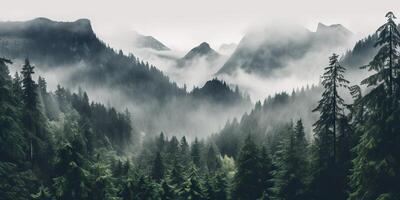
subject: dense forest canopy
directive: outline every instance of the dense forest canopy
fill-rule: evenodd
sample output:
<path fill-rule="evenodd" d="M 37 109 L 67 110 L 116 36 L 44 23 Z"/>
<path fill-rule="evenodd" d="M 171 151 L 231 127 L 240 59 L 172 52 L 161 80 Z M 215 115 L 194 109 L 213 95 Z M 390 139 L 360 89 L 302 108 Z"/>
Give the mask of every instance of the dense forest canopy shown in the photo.
<path fill-rule="evenodd" d="M 79 21 L 79 28 L 75 24 L 54 24 L 50 27 L 62 31 L 75 31 L 79 37 L 65 38 L 61 35 L 41 34 L 30 31 L 41 29 L 49 24 L 44 18 L 28 22 L 35 28 L 27 30 L 19 23 L 9 24 L 10 29 L 0 28 L 0 37 L 6 38 L 0 44 L 5 46 L 4 57 L 0 57 L 0 199 L 81 200 L 85 199 L 146 200 L 188 199 L 221 200 L 225 199 L 248 200 L 400 200 L 400 55 L 400 34 L 394 13 L 388 11 L 385 22 L 371 37 L 356 44 L 355 48 L 342 59 L 335 53 L 327 58 L 320 84 L 296 90 L 291 93 L 281 92 L 256 103 L 250 112 L 226 122 L 225 126 L 206 139 L 162 132 L 143 134 L 134 123 L 139 119 L 153 120 L 154 124 L 162 122 L 149 118 L 142 118 L 128 109 L 119 109 L 92 101 L 88 93 L 81 89 L 75 92 L 60 84 L 51 92 L 45 77 L 34 78 L 37 71 L 36 64 L 43 64 L 50 49 L 34 51 L 24 61 L 15 74 L 10 75 L 10 68 L 17 68 L 13 60 L 24 57 L 26 52 L 12 51 L 12 45 L 18 44 L 30 49 L 44 44 L 49 37 L 57 36 L 56 40 L 60 40 L 90 49 L 79 56 L 86 55 L 85 62 L 92 62 L 93 66 L 82 70 L 76 80 L 100 76 L 116 84 L 127 84 L 125 92 L 144 93 L 141 100 L 154 99 L 160 103 L 171 97 L 183 98 L 187 105 L 204 109 L 200 104 L 205 101 L 212 105 L 238 106 L 242 103 L 250 105 L 250 100 L 237 89 L 232 90 L 223 80 L 215 79 L 209 81 L 201 88 L 195 88 L 190 92 L 173 84 L 161 71 L 130 56 L 118 53 L 97 40 L 91 31 L 87 33 L 87 20 Z M 346 76 L 346 64 L 361 62 L 359 58 L 364 47 L 369 48 L 374 43 L 373 57 L 358 70 L 369 70 L 369 75 L 358 85 Z M 58 56 L 51 58 L 54 65 L 69 62 L 76 52 L 65 48 Z M 187 111 L 185 105 L 181 110 L 168 110 L 175 115 Z M 80 43 L 80 37 L 89 37 L 93 43 Z M 11 42 L 21 35 L 27 38 L 21 42 Z M 228 107 L 221 107 L 218 112 L 225 112 Z M 354 60 L 348 58 L 353 54 L 357 55 Z M 353 100 L 348 100 L 343 96 L 352 96 Z"/>

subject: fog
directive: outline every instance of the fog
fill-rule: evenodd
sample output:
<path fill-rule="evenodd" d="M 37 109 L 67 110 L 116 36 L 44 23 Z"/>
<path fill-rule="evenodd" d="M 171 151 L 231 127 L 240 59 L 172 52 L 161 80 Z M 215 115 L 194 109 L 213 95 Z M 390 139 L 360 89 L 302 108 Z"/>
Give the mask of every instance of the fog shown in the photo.
<path fill-rule="evenodd" d="M 299 58 L 294 59 L 284 56 L 278 58 L 286 65 L 272 71 L 267 77 L 256 73 L 249 73 L 238 66 L 234 73 L 228 74 L 216 74 L 230 56 L 224 55 L 218 59 L 211 62 L 205 57 L 197 57 L 185 67 L 177 67 L 177 60 L 183 57 L 188 52 L 175 49 L 168 51 L 158 51 L 150 49 L 144 49 L 134 48 L 132 44 L 134 38 L 130 37 L 133 32 L 122 32 L 115 48 L 124 50 L 125 54 L 132 53 L 136 56 L 154 65 L 180 86 L 187 86 L 188 93 L 195 87 L 201 87 L 207 81 L 215 77 L 222 79 L 232 86 L 238 86 L 244 93 L 249 94 L 253 102 L 262 101 L 267 97 L 281 91 L 290 92 L 306 86 L 318 85 L 324 68 L 328 65 L 328 57 L 333 53 L 343 54 L 346 50 L 352 47 L 358 37 L 351 38 L 340 44 L 323 40 L 312 43 L 310 48 Z M 99 102 L 116 108 L 121 111 L 127 109 L 132 113 L 133 124 L 144 134 L 157 134 L 162 131 L 168 135 L 185 135 L 190 139 L 197 137 L 205 137 L 222 129 L 226 121 L 241 117 L 245 112 L 249 112 L 252 106 L 251 104 L 221 105 L 205 100 L 194 99 L 190 97 L 170 99 L 162 104 L 154 99 L 148 99 L 144 102 L 137 101 L 134 97 L 127 95 L 123 89 L 111 87 L 110 83 L 104 82 L 100 87 L 86 82 L 86 80 L 75 81 L 78 74 L 87 67 L 84 61 L 67 66 L 59 66 L 55 67 L 41 66 L 36 69 L 35 80 L 39 74 L 47 79 L 49 90 L 55 91 L 57 83 L 76 92 L 80 88 L 87 92 L 91 101 Z M 303 43 L 311 42 L 308 38 L 309 31 L 301 26 L 293 23 L 279 24 L 269 23 L 260 27 L 251 27 L 247 33 L 251 40 L 245 44 L 250 49 L 257 49 L 261 43 L 273 47 L 277 45 L 283 46 L 298 42 Z M 284 122 L 296 118 L 304 118 L 309 131 L 314 118 L 310 112 L 310 105 L 314 105 L 319 97 L 315 92 L 311 97 L 302 99 L 297 105 L 291 105 L 272 115 L 275 121 Z M 347 79 L 351 80 L 353 84 L 357 84 L 365 74 L 353 70 L 348 73 Z M 22 66 L 23 62 L 15 60 L 11 68 L 12 74 Z M 304 105 L 304 108 L 295 110 L 298 105 Z M 214 49 L 216 45 L 211 44 Z"/>
<path fill-rule="evenodd" d="M 261 44 L 268 46 L 283 46 L 298 42 L 311 43 L 312 47 L 299 59 L 290 59 L 283 55 L 281 59 L 286 65 L 273 71 L 268 77 L 262 76 L 256 73 L 249 73 L 238 67 L 234 73 L 230 74 L 215 74 L 230 56 L 224 56 L 214 63 L 209 63 L 205 58 L 199 58 L 190 65 L 183 68 L 176 67 L 175 61 L 186 53 L 173 50 L 169 51 L 157 51 L 149 49 L 132 49 L 135 55 L 148 61 L 166 73 L 172 80 L 177 82 L 181 86 L 186 85 L 189 91 L 195 86 L 200 86 L 212 78 L 217 77 L 227 82 L 232 85 L 238 85 L 240 89 L 249 94 L 253 102 L 260 100 L 262 101 L 269 95 L 284 91 L 290 92 L 294 89 L 304 87 L 308 85 L 318 85 L 324 68 L 328 65 L 329 57 L 334 53 L 343 55 L 346 50 L 351 49 L 359 38 L 355 34 L 348 38 L 341 43 L 337 43 L 329 37 L 334 37 L 329 35 L 325 36 L 328 41 L 310 41 L 309 37 L 310 31 L 298 24 L 287 22 L 283 22 L 283 24 L 268 23 L 261 26 L 256 26 L 249 28 L 249 32 L 245 36 L 252 38 L 245 43 L 246 47 L 250 51 L 254 51 Z M 359 82 L 360 78 L 352 76 Z"/>

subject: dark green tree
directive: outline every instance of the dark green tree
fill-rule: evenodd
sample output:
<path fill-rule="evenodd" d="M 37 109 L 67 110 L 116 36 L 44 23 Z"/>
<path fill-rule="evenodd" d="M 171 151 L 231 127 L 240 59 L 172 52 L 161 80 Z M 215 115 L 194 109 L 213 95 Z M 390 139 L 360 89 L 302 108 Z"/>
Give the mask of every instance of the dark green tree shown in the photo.
<path fill-rule="evenodd" d="M 164 179 L 161 184 L 162 192 L 161 196 L 161 200 L 172 200 L 176 199 L 175 191 L 173 186 L 170 185 L 166 179 Z"/>
<path fill-rule="evenodd" d="M 393 12 L 386 13 L 387 22 L 377 30 L 378 40 L 375 46 L 380 48 L 377 54 L 369 64 L 369 71 L 376 72 L 360 82 L 370 87 L 372 90 L 361 99 L 366 108 L 364 118 L 359 130 L 362 134 L 359 142 L 355 148 L 356 156 L 353 161 L 353 167 L 350 179 L 351 192 L 349 200 L 362 199 L 369 200 L 376 199 L 385 200 L 400 199 L 400 193 L 398 189 L 400 187 L 400 150 L 399 144 L 400 138 L 399 132 L 400 128 L 400 117 L 398 89 L 400 85 L 398 81 L 399 75 L 399 71 L 398 67 L 399 57 L 398 49 L 400 42 L 399 32 L 394 21 L 395 17 Z"/>
<path fill-rule="evenodd" d="M 288 134 L 286 138 L 282 141 L 276 154 L 275 163 L 276 170 L 273 173 L 274 186 L 272 190 L 273 190 L 275 199 L 298 200 L 305 199 L 309 199 L 306 197 L 307 181 L 307 150 L 306 152 L 307 144 L 305 140 L 304 128 L 300 119 L 296 124 L 294 130 L 288 130 Z"/>
<path fill-rule="evenodd" d="M 254 142 L 250 135 L 246 139 L 240 153 L 239 157 L 237 161 L 237 171 L 234 178 L 234 185 L 233 198 L 239 200 L 256 199 L 260 198 L 265 190 L 263 186 L 261 177 L 259 177 L 259 172 L 261 164 L 260 154 L 259 150 L 257 146 Z"/>
<path fill-rule="evenodd" d="M 315 140 L 313 150 L 313 183 L 312 181 L 313 192 L 316 198 L 325 199 L 336 199 L 344 193 L 341 186 L 336 184 L 337 182 L 336 177 L 343 177 L 335 173 L 339 172 L 336 168 L 337 154 L 338 119 L 344 118 L 344 111 L 345 105 L 344 101 L 340 96 L 338 92 L 339 88 L 343 87 L 347 87 L 348 81 L 344 77 L 345 68 L 338 63 L 338 55 L 334 54 L 329 58 L 329 66 L 325 68 L 325 71 L 322 77 L 322 85 L 324 89 L 321 100 L 319 102 L 317 107 L 312 112 L 319 112 L 320 116 L 318 120 L 314 124 Z"/>
<path fill-rule="evenodd" d="M 162 157 L 160 152 L 157 152 L 156 157 L 153 163 L 151 176 L 155 181 L 160 182 L 164 177 L 164 173 L 165 169 Z"/>
<path fill-rule="evenodd" d="M 202 167 L 201 164 L 202 160 L 201 162 L 201 146 L 197 138 L 196 137 L 191 147 L 191 155 L 192 161 L 196 167 L 200 169 Z"/>
<path fill-rule="evenodd" d="M 178 192 L 179 198 L 180 199 L 184 200 L 188 199 L 195 200 L 201 200 L 205 198 L 205 192 L 203 186 L 203 182 L 196 167 L 192 164 L 188 170 L 187 177 L 186 175 L 185 180 L 182 185 Z"/>
<path fill-rule="evenodd" d="M 220 160 L 217 154 L 214 149 L 214 146 L 210 144 L 207 154 L 206 162 L 209 173 L 212 173 L 216 171 L 221 165 Z"/>

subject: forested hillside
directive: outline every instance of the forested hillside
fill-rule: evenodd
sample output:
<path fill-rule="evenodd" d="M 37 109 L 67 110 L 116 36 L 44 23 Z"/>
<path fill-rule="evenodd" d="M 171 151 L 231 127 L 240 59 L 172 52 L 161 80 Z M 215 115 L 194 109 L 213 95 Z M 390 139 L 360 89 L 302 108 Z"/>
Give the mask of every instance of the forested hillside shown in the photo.
<path fill-rule="evenodd" d="M 48 90 L 45 78 L 39 77 L 37 81 L 33 79 L 36 69 L 31 59 L 24 59 L 21 70 L 10 76 L 9 68 L 16 67 L 12 59 L 0 57 L 0 199 L 79 200 L 91 199 L 96 200 L 165 200 L 169 199 L 186 200 L 344 200 L 400 200 L 400 60 L 399 56 L 400 32 L 395 22 L 396 16 L 390 11 L 386 16 L 386 23 L 377 29 L 374 45 L 377 49 L 375 56 L 361 70 L 371 71 L 360 84 L 354 84 L 347 78 L 346 67 L 335 52 L 327 58 L 320 84 L 293 91 L 290 95 L 285 92 L 266 98 L 263 103 L 257 102 L 250 113 L 245 113 L 241 118 L 228 121 L 222 129 L 207 138 L 191 138 L 174 133 L 142 134 L 133 124 L 140 116 L 91 101 L 85 91 L 79 90 L 75 93 L 60 85 L 53 91 Z M 217 107 L 206 107 L 198 103 L 206 100 L 211 105 L 218 105 L 222 101 L 230 106 L 236 105 L 234 99 L 248 101 L 238 89 L 232 91 L 226 83 L 214 78 L 201 88 L 196 88 L 190 93 L 173 86 L 173 90 L 184 97 L 185 104 L 200 110 Z M 134 59 L 120 54 L 113 55 L 120 59 L 113 60 L 135 64 Z M 187 111 L 172 106 L 166 119 Z M 143 74 L 130 71 L 131 75 L 139 79 L 150 71 L 140 63 Z M 201 126 L 208 125 L 193 115 L 194 121 Z M 226 107 L 219 107 L 218 112 L 226 112 Z M 351 95 L 352 100 L 346 100 L 345 95 Z M 169 123 L 147 118 L 157 123 Z M 165 76 L 164 83 L 171 85 Z M 164 101 L 162 95 L 157 100 Z M 151 88 L 158 91 L 164 88 Z M 224 102 L 227 98 L 233 102 Z"/>
<path fill-rule="evenodd" d="M 109 103 L 118 109 L 124 109 L 128 107 L 137 115 L 134 123 L 140 131 L 150 134 L 162 131 L 172 132 L 185 130 L 187 134 L 194 135 L 206 134 L 217 129 L 217 123 L 210 125 L 205 129 L 196 125 L 200 120 L 204 121 L 208 120 L 221 123 L 233 115 L 238 115 L 250 108 L 251 104 L 243 95 L 229 96 L 216 102 L 208 102 L 208 100 L 216 98 L 219 94 L 207 92 L 203 94 L 203 98 L 193 97 L 190 88 L 180 87 L 156 67 L 139 59 L 132 54 L 126 55 L 120 50 L 115 50 L 108 46 L 98 38 L 92 29 L 90 21 L 86 19 L 82 19 L 72 22 L 58 22 L 43 18 L 38 18 L 33 20 L 22 22 L 0 22 L 0 55 L 12 59 L 15 63 L 19 63 L 28 57 L 41 73 L 50 75 L 52 80 L 57 79 L 57 83 L 52 82 L 52 84 L 61 84 L 65 87 L 76 90 L 80 87 L 85 88 L 90 95 L 91 92 L 96 100 L 105 103 Z M 210 114 L 206 114 L 201 110 L 209 110 Z M 229 86 L 225 85 L 227 90 L 233 91 Z M 235 102 L 235 104 L 229 104 L 224 102 Z M 227 112 L 218 112 L 225 109 Z M 172 114 L 178 110 L 178 114 Z M 205 98 L 205 94 L 210 95 Z"/>

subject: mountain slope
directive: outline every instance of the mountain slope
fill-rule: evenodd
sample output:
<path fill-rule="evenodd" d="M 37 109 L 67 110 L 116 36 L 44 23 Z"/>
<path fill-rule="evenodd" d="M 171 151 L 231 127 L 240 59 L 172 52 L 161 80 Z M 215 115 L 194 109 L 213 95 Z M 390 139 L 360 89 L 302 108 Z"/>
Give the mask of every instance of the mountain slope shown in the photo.
<path fill-rule="evenodd" d="M 57 67 L 69 68 L 72 72 L 68 77 L 64 77 L 63 84 L 69 84 L 73 83 L 77 85 L 84 84 L 98 88 L 105 87 L 116 87 L 129 96 L 135 97 L 135 100 L 145 100 L 148 98 L 154 98 L 160 100 L 178 95 L 183 95 L 184 91 L 171 82 L 162 72 L 151 66 L 140 61 L 133 56 L 125 56 L 121 51 L 118 53 L 98 39 L 93 31 L 89 20 L 83 19 L 72 22 L 57 22 L 43 18 L 40 18 L 25 22 L 0 22 L 0 36 L 1 54 L 12 59 L 24 59 L 26 56 L 42 70 L 47 70 Z"/>
<path fill-rule="evenodd" d="M 48 19 L 41 18 L 24 22 L 0 22 L 0 55 L 12 59 L 15 66 L 12 70 L 17 71 L 22 62 L 27 56 L 36 67 L 36 73 L 45 77 L 54 88 L 57 83 L 61 84 L 72 90 L 77 90 L 79 86 L 88 91 L 89 95 L 104 103 L 122 110 L 128 108 L 134 113 L 136 126 L 140 131 L 151 134 L 163 131 L 173 133 L 188 130 L 186 134 L 199 135 L 214 132 L 223 121 L 244 111 L 249 106 L 243 106 L 239 103 L 234 105 L 225 103 L 227 101 L 209 102 L 214 97 L 198 98 L 187 92 L 185 88 L 180 88 L 159 70 L 155 67 L 138 59 L 132 55 L 127 56 L 121 51 L 116 51 L 108 46 L 98 39 L 93 31 L 89 20 L 78 20 L 74 22 L 56 22 Z M 205 127 L 198 123 L 200 119 L 204 123 L 213 122 L 209 126 Z M 206 95 L 215 95 L 210 93 Z"/>
<path fill-rule="evenodd" d="M 135 31 L 134 40 L 134 47 L 139 48 L 147 48 L 159 51 L 166 51 L 170 50 L 167 46 L 162 43 L 152 36 L 148 36 L 142 35 L 136 32 Z"/>
<path fill-rule="evenodd" d="M 190 50 L 186 55 L 177 61 L 177 65 L 178 67 L 182 67 L 190 65 L 200 59 L 203 59 L 208 62 L 213 62 L 217 60 L 221 56 L 215 50 L 211 48 L 209 44 L 205 42 L 204 42 Z"/>
<path fill-rule="evenodd" d="M 235 91 L 231 90 L 227 84 L 223 81 L 222 81 L 215 78 L 211 80 L 206 82 L 203 87 L 199 88 L 194 88 L 191 94 L 192 97 L 198 99 L 206 99 L 215 103 L 222 104 L 220 103 L 226 104 L 230 104 L 239 103 L 243 102 L 250 103 L 250 99 L 244 99 L 244 98 L 237 87 L 236 86 Z"/>
<path fill-rule="evenodd" d="M 368 62 L 372 60 L 372 59 L 376 54 L 378 50 L 379 49 L 374 47 L 377 39 L 376 33 L 363 39 L 358 41 L 352 49 L 346 52 L 346 53 L 341 60 L 342 64 L 351 68 L 357 68 L 362 66 L 368 64 Z"/>
<path fill-rule="evenodd" d="M 320 51 L 322 49 L 326 49 L 345 44 L 352 33 L 340 25 L 336 25 L 326 26 L 320 23 L 316 32 L 312 32 L 303 27 L 293 25 L 286 27 L 277 26 L 259 30 L 254 30 L 245 35 L 232 55 L 222 67 L 217 74 L 230 74 L 235 72 L 236 70 L 241 69 L 248 73 L 254 73 L 263 76 L 270 76 L 273 71 L 285 67 L 290 63 L 304 57 L 307 53 Z"/>

